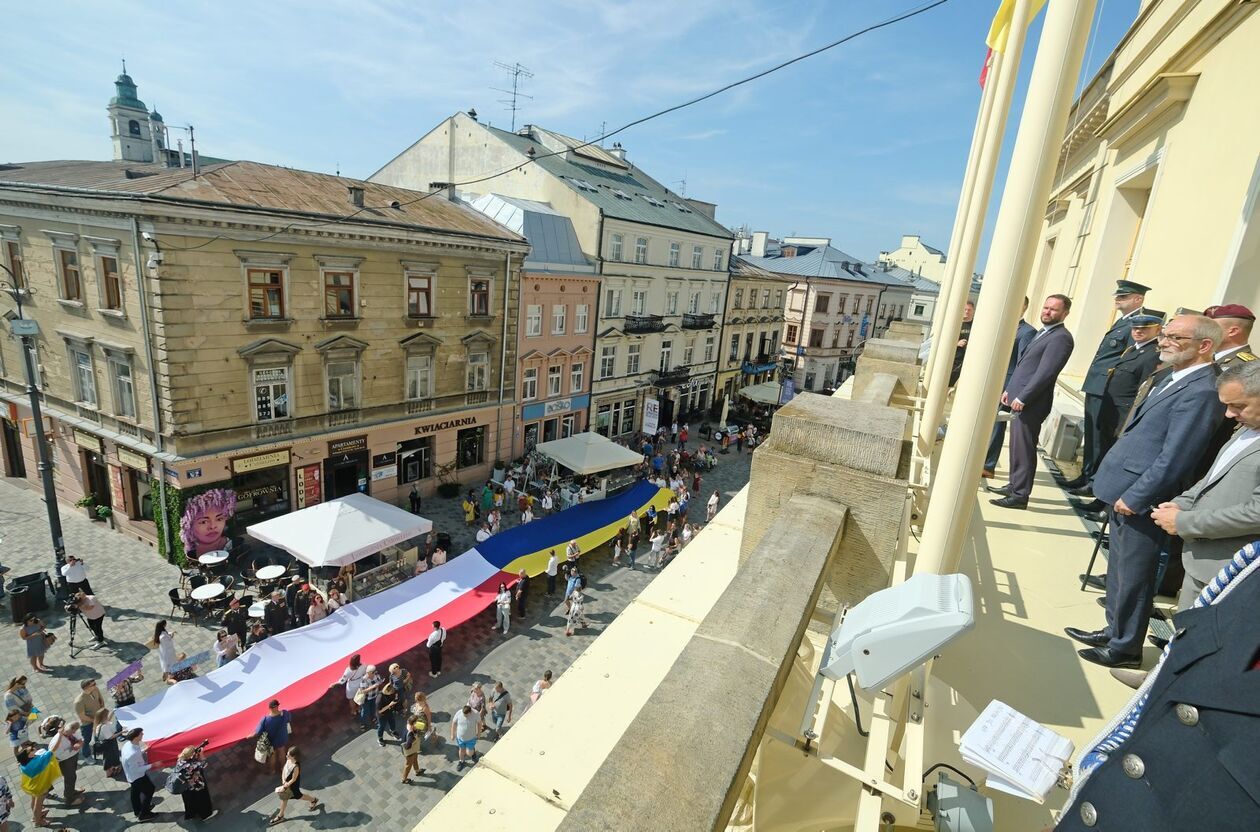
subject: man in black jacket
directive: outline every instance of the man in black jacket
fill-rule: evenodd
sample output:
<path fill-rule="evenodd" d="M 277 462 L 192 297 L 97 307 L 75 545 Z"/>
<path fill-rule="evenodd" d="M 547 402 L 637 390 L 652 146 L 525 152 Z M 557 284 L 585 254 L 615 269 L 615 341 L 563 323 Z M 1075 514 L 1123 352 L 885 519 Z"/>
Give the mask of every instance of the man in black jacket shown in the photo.
<path fill-rule="evenodd" d="M 1103 337 L 1087 371 L 1081 391 L 1086 395 L 1084 429 L 1085 448 L 1081 474 L 1073 480 L 1063 484 L 1081 497 L 1089 494 L 1089 484 L 1103 456 L 1100 411 L 1109 370 L 1115 365 L 1127 347 L 1131 345 L 1130 318 L 1141 310 L 1150 287 L 1128 280 L 1118 280 L 1114 296 L 1114 306 L 1120 314 Z"/>

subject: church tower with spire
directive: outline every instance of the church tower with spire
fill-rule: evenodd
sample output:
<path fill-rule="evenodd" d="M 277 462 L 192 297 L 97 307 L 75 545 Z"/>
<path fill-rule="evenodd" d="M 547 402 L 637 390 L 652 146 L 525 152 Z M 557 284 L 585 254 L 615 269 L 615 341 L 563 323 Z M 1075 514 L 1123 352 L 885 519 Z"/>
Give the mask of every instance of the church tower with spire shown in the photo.
<path fill-rule="evenodd" d="M 161 116 L 155 111 L 151 113 L 137 95 L 137 85 L 127 73 L 124 60 L 123 71 L 115 81 L 116 94 L 111 99 L 107 109 L 110 119 L 114 161 L 120 161 L 171 164 L 166 147 L 166 129 Z"/>

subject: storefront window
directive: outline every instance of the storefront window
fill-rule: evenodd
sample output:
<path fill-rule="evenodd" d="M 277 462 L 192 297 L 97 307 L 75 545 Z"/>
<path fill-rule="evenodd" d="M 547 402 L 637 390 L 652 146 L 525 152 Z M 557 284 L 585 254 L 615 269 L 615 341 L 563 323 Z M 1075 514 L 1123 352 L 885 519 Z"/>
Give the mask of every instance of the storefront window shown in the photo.
<path fill-rule="evenodd" d="M 567 438 L 573 435 L 576 431 L 575 427 L 577 417 L 575 413 L 562 417 L 561 422 L 561 438 Z"/>
<path fill-rule="evenodd" d="M 475 466 L 484 462 L 485 456 L 485 450 L 486 430 L 485 426 L 462 429 L 457 434 L 457 466 L 462 469 Z"/>
<path fill-rule="evenodd" d="M 596 432 L 608 438 L 611 424 L 611 404 L 602 404 L 597 407 L 596 422 Z"/>
<path fill-rule="evenodd" d="M 545 421 L 543 425 L 543 442 L 549 442 L 555 440 L 558 435 L 558 419 L 553 418 Z"/>
<path fill-rule="evenodd" d="M 538 423 L 533 423 L 525 426 L 524 433 L 524 442 L 526 451 L 531 450 L 537 445 L 539 428 Z"/>
<path fill-rule="evenodd" d="M 432 437 L 423 437 L 399 443 L 399 474 L 401 483 L 406 484 L 432 477 Z"/>

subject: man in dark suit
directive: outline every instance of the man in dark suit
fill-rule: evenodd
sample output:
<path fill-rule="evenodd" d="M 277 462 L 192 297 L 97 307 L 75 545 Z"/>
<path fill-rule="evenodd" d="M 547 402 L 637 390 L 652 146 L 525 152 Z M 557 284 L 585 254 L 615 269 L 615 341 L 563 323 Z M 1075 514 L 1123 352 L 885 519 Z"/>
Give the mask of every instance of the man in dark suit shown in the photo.
<path fill-rule="evenodd" d="M 1007 508 L 1025 509 L 1031 492 L 1036 466 L 1036 449 L 1041 426 L 1051 410 L 1054 388 L 1058 376 L 1070 357 L 1074 344 L 1071 334 L 1062 325 L 1071 308 L 1071 300 L 1064 295 L 1056 294 L 1046 298 L 1039 316 L 1043 326 L 1032 338 L 1010 377 L 1000 402 L 1016 414 L 1011 421 L 1010 461 L 1011 471 L 1004 497 L 990 501 L 995 505 Z"/>
<path fill-rule="evenodd" d="M 1130 318 L 1142 308 L 1149 287 L 1128 280 L 1118 280 L 1113 302 L 1119 315 L 1102 339 L 1087 372 L 1081 391 L 1085 394 L 1084 455 L 1081 474 L 1075 479 L 1064 483 L 1064 487 L 1083 497 L 1089 493 L 1088 486 L 1103 456 L 1103 436 L 1100 415 L 1108 373 L 1116 364 L 1126 348 L 1131 345 Z"/>
<path fill-rule="evenodd" d="M 1217 381 L 1218 394 L 1226 409 L 1226 417 L 1237 421 L 1238 429 L 1226 445 L 1216 454 L 1207 474 L 1192 487 L 1169 502 L 1161 503 L 1152 514 L 1154 521 L 1169 534 L 1178 536 L 1186 541 L 1182 557 L 1186 572 L 1178 600 L 1178 609 L 1188 609 L 1204 587 L 1242 545 L 1260 539 L 1260 362 L 1240 362 L 1222 372 Z"/>
<path fill-rule="evenodd" d="M 975 303 L 969 300 L 965 304 L 960 329 L 959 338 L 953 360 L 948 384 L 951 388 L 956 385 L 960 375 L 973 322 L 975 307 Z"/>
<path fill-rule="evenodd" d="M 1260 744 L 1260 671 L 1255 667 L 1260 644 L 1260 627 L 1256 627 L 1256 610 L 1260 608 L 1260 575 L 1244 570 L 1213 603 L 1177 613 L 1173 621 L 1177 634 L 1144 697 L 1134 699 L 1103 738 L 1082 748 L 1072 793 L 1055 828 L 1059 832 L 1120 829 L 1147 832 L 1181 832 L 1185 830 L 1260 830 L 1260 796 L 1256 749 Z M 1257 557 L 1256 545 L 1249 544 L 1239 552 L 1242 563 Z"/>
<path fill-rule="evenodd" d="M 1066 627 L 1067 635 L 1090 647 L 1077 652 L 1086 660 L 1109 667 L 1137 667 L 1141 661 L 1141 646 L 1146 633 L 1161 548 L 1166 544 L 1166 536 L 1151 516 L 1151 510 L 1186 488 L 1225 411 L 1216 393 L 1212 357 L 1222 334 L 1216 322 L 1199 315 L 1180 315 L 1172 319 L 1159 338 L 1160 358 L 1172 372 L 1136 407 L 1116 444 L 1103 460 L 1094 479 L 1095 494 L 1108 505 L 1111 536 L 1106 599 L 1106 627 L 1095 632 Z"/>
<path fill-rule="evenodd" d="M 1029 299 L 1025 297 L 1004 381 L 1003 387 L 1005 391 L 1020 357 L 1035 335 L 1037 330 L 1022 317 L 1027 313 Z M 983 467 L 982 478 L 993 478 L 1006 432 L 1006 419 L 999 418 L 995 423 Z M 999 406 L 999 412 L 1009 412 L 1009 407 Z"/>

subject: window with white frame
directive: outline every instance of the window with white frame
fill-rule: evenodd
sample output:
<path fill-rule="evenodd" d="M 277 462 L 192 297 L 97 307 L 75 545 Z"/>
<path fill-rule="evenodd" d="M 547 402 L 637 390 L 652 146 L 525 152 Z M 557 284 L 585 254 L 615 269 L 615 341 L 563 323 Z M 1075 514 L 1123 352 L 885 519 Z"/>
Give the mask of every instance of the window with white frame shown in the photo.
<path fill-rule="evenodd" d="M 640 264 L 645 264 L 647 260 L 647 238 L 641 237 L 637 237 L 635 245 L 635 263 Z"/>
<path fill-rule="evenodd" d="M 329 412 L 354 409 L 359 406 L 358 383 L 358 360 L 330 360 L 326 365 L 328 400 Z"/>
<path fill-rule="evenodd" d="M 710 335 L 705 338 L 704 359 L 705 362 L 711 362 L 714 360 L 715 344 L 715 336 Z"/>
<path fill-rule="evenodd" d="M 491 300 L 490 296 L 491 288 L 489 277 L 471 276 L 469 280 L 469 316 L 486 317 L 490 316 Z"/>
<path fill-rule="evenodd" d="M 646 314 L 646 306 L 647 292 L 644 290 L 634 290 L 632 297 L 632 314 L 641 316 Z"/>
<path fill-rule="evenodd" d="M 77 251 L 64 248 L 55 248 L 61 298 L 69 301 L 82 302 L 82 280 Z"/>
<path fill-rule="evenodd" d="M 115 415 L 121 418 L 132 420 L 136 419 L 136 403 L 131 361 L 128 356 L 120 354 L 107 356 L 107 365 L 110 377 L 113 406 Z"/>
<path fill-rule="evenodd" d="M 584 334 L 588 332 L 589 324 L 589 308 L 588 304 L 577 304 L 575 307 L 575 321 L 574 332 L 577 334 Z"/>
<path fill-rule="evenodd" d="M 255 422 L 267 422 L 290 418 L 289 395 L 289 369 L 285 367 L 254 368 L 251 372 L 252 397 L 255 404 Z"/>
<path fill-rule="evenodd" d="M 416 318 L 430 317 L 434 315 L 433 298 L 433 275 L 409 271 L 404 274 L 407 290 L 407 313 L 409 317 Z"/>
<path fill-rule="evenodd" d="M 628 344 L 627 363 L 627 374 L 631 375 L 640 373 L 641 344 Z"/>
<path fill-rule="evenodd" d="M 680 244 L 677 242 L 670 242 L 669 261 L 669 267 L 678 267 L 680 260 Z"/>
<path fill-rule="evenodd" d="M 429 354 L 409 354 L 406 358 L 405 370 L 406 386 L 406 398 L 411 401 L 424 400 L 432 397 L 433 366 L 433 356 Z"/>
<path fill-rule="evenodd" d="M 738 334 L 732 334 L 730 337 L 728 357 L 728 361 L 737 361 L 739 352 L 740 338 Z"/>
<path fill-rule="evenodd" d="M 710 314 L 716 314 L 719 312 L 721 297 L 719 292 L 715 292 L 711 294 L 710 310 Z"/>
<path fill-rule="evenodd" d="M 584 384 L 584 362 L 573 362 L 570 368 L 570 392 L 576 394 L 581 392 Z"/>
<path fill-rule="evenodd" d="M 695 314 L 699 313 L 700 299 L 700 291 L 691 292 L 688 307 L 688 313 Z"/>
<path fill-rule="evenodd" d="M 322 271 L 324 287 L 324 318 L 355 318 L 355 273 L 346 271 L 329 271 Z"/>
<path fill-rule="evenodd" d="M 762 308 L 769 308 L 770 304 L 771 293 L 769 289 L 762 289 Z"/>
<path fill-rule="evenodd" d="M 553 397 L 561 395 L 562 391 L 562 380 L 563 368 L 559 365 L 552 365 L 548 367 L 548 389 L 547 393 L 548 397 Z"/>
<path fill-rule="evenodd" d="M 603 346 L 601 349 L 600 366 L 600 379 L 612 378 L 615 372 L 616 350 L 616 346 Z"/>
<path fill-rule="evenodd" d="M 75 402 L 94 408 L 98 407 L 98 401 L 93 360 L 89 347 L 85 345 L 71 345 L 70 354 L 74 383 Z"/>
<path fill-rule="evenodd" d="M 685 343 L 683 355 L 683 366 L 690 367 L 694 362 L 694 342 L 692 339 L 688 339 Z"/>
<path fill-rule="evenodd" d="M 611 234 L 610 247 L 610 261 L 619 262 L 623 260 L 623 235 L 618 233 Z"/>
<path fill-rule="evenodd" d="M 663 373 L 668 372 L 672 364 L 672 340 L 663 340 L 661 347 L 660 360 L 658 369 Z"/>
<path fill-rule="evenodd" d="M 606 317 L 621 317 L 622 289 L 605 289 L 605 296 L 604 313 Z"/>
<path fill-rule="evenodd" d="M 565 304 L 554 304 L 552 308 L 552 335 L 564 335 L 566 328 L 567 308 Z"/>
<path fill-rule="evenodd" d="M 775 297 L 774 301 L 775 307 L 781 309 L 783 306 L 783 289 L 779 289 L 775 291 Z"/>
<path fill-rule="evenodd" d="M 523 400 L 532 400 L 537 398 L 538 372 L 537 367 L 528 367 L 524 369 L 522 377 L 522 396 Z"/>
<path fill-rule="evenodd" d="M 744 290 L 741 287 L 734 290 L 733 301 L 733 308 L 738 309 L 742 308 Z"/>
<path fill-rule="evenodd" d="M 692 257 L 692 269 L 701 269 L 703 261 L 703 246 L 693 246 Z"/>
<path fill-rule="evenodd" d="M 19 290 L 26 287 L 23 256 L 20 241 L 16 239 L 6 239 L 3 244 L 8 267 L 13 274 L 10 278 Z"/>
<path fill-rule="evenodd" d="M 466 390 L 470 392 L 484 391 L 488 389 L 489 368 L 490 366 L 489 353 L 484 351 L 469 352 L 466 379 Z"/>
<path fill-rule="evenodd" d="M 530 337 L 542 336 L 542 308 L 541 304 L 529 304 L 527 307 L 525 336 Z"/>
<path fill-rule="evenodd" d="M 674 315 L 678 314 L 678 307 L 679 291 L 671 291 L 667 293 L 667 315 Z"/>
<path fill-rule="evenodd" d="M 723 252 L 721 248 L 714 249 L 713 270 L 718 271 L 722 270 L 723 266 Z"/>

